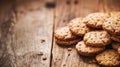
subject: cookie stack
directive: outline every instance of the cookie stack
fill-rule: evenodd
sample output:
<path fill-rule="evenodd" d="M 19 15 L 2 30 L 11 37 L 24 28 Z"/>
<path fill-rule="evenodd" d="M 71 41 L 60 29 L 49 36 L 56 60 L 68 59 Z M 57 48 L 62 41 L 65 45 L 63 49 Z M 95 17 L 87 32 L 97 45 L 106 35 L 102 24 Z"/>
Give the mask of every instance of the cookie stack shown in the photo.
<path fill-rule="evenodd" d="M 69 24 L 65 27 L 63 27 L 55 31 L 55 33 L 56 43 L 60 45 L 76 45 L 76 49 L 79 54 L 85 56 L 95 56 L 96 60 L 100 65 L 107 66 L 120 66 L 120 55 L 119 57 L 120 51 L 120 12 L 112 12 L 108 13 L 92 13 L 83 18 L 82 17 L 78 18 L 72 19 Z M 112 46 L 112 48 L 105 48 L 108 46 Z"/>

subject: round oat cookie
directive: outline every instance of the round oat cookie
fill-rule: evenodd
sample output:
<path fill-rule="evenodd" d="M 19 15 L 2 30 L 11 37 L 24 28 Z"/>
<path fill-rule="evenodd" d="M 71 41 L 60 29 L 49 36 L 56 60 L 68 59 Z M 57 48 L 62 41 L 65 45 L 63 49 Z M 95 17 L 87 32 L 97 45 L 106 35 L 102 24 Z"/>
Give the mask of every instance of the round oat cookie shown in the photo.
<path fill-rule="evenodd" d="M 107 50 L 97 55 L 96 58 L 97 61 L 100 65 L 107 66 L 111 67 L 120 65 L 120 57 L 118 53 L 116 53 L 118 52 L 112 49 L 108 49 L 110 50 Z"/>
<path fill-rule="evenodd" d="M 78 37 L 74 35 L 73 35 L 69 29 L 69 27 L 68 26 L 60 28 L 55 31 L 55 38 L 59 40 L 69 40 L 76 39 Z"/>
<path fill-rule="evenodd" d="M 88 46 L 83 42 L 85 41 L 81 41 L 76 44 L 76 49 L 80 55 L 87 56 L 93 56 L 101 52 L 106 48 L 104 47 L 94 47 Z"/>
<path fill-rule="evenodd" d="M 120 49 L 120 43 L 118 42 L 112 42 L 112 48 L 116 50 L 118 50 L 119 47 Z"/>
<path fill-rule="evenodd" d="M 84 18 L 76 18 L 72 20 L 71 20 L 69 24 L 68 25 L 70 29 L 71 32 L 76 35 L 80 36 L 84 36 L 84 34 L 88 32 L 90 30 L 86 25 L 84 21 Z"/>
<path fill-rule="evenodd" d="M 111 41 L 110 35 L 105 31 L 99 30 L 101 31 L 93 31 L 86 33 L 84 37 L 84 41 L 86 45 L 91 46 L 100 47 L 108 45 Z"/>
<path fill-rule="evenodd" d="M 82 40 L 81 38 L 78 38 L 74 40 L 65 40 L 67 41 L 63 40 L 60 40 L 56 39 L 56 43 L 60 45 L 73 45 Z"/>
<path fill-rule="evenodd" d="M 117 42 L 120 42 L 120 36 L 112 35 L 111 34 L 111 39 Z"/>
<path fill-rule="evenodd" d="M 120 35 L 120 15 L 114 15 L 116 16 L 112 16 L 106 20 L 103 24 L 103 29 L 114 35 Z"/>
<path fill-rule="evenodd" d="M 107 13 L 92 13 L 90 14 L 85 17 L 86 21 L 85 22 L 87 26 L 95 28 L 102 28 L 103 21 L 104 23 L 105 21 L 108 17 L 109 17 L 111 16 Z"/>

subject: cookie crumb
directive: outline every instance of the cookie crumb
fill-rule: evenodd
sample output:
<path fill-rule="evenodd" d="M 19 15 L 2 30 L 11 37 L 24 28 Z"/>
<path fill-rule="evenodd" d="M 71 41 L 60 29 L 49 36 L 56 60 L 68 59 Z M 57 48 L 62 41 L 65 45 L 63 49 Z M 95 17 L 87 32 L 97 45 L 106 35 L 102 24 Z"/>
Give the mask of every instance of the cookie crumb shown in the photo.
<path fill-rule="evenodd" d="M 47 60 L 47 57 L 43 57 L 43 60 Z"/>
<path fill-rule="evenodd" d="M 66 64 L 63 64 L 63 66 L 66 66 Z"/>
<path fill-rule="evenodd" d="M 67 55 L 70 56 L 70 53 Z"/>
<path fill-rule="evenodd" d="M 43 52 L 41 52 L 37 55 L 43 55 Z"/>
<path fill-rule="evenodd" d="M 41 39 L 41 43 L 44 43 L 46 41 L 43 39 Z"/>
<path fill-rule="evenodd" d="M 68 48 L 68 51 L 71 51 L 72 49 L 73 48 Z"/>

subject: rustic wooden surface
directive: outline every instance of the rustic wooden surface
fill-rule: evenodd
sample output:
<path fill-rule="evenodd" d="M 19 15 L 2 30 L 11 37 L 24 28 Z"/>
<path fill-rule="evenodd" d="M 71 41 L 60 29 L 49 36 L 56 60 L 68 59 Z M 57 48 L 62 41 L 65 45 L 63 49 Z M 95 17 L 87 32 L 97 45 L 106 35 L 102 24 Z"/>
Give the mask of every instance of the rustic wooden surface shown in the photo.
<path fill-rule="evenodd" d="M 68 24 L 70 20 L 76 17 L 83 17 L 90 13 L 97 12 L 105 12 L 116 11 L 120 11 L 120 0 L 15 0 L 9 1 L 11 0 L 6 1 L 2 0 L 4 1 L 0 1 L 0 67 L 100 67 L 99 65 L 92 63 L 89 62 L 94 59 L 81 56 L 78 55 L 74 47 L 74 45 L 72 46 L 66 47 L 58 46 L 55 42 L 54 36 L 53 32 L 57 29 L 66 25 Z M 71 52 L 70 50 L 69 52 L 67 48 L 72 48 Z M 50 3 L 56 3 L 54 4 L 48 4 Z"/>

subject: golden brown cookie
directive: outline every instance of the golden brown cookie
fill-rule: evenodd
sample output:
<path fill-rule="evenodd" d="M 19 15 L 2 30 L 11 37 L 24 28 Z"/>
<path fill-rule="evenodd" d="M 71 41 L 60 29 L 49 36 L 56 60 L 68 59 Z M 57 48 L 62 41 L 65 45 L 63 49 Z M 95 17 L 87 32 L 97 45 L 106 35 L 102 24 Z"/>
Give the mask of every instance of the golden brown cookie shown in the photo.
<path fill-rule="evenodd" d="M 87 26 L 95 28 L 102 28 L 102 27 L 103 22 L 105 22 L 105 20 L 109 17 L 111 16 L 107 13 L 92 13 L 86 16 L 86 22 L 85 22 Z"/>
<path fill-rule="evenodd" d="M 120 57 L 118 53 L 117 52 L 117 51 L 110 49 L 112 50 L 107 50 L 97 55 L 96 58 L 97 61 L 100 65 L 107 66 L 111 67 L 120 65 Z"/>
<path fill-rule="evenodd" d="M 74 35 L 73 35 L 69 29 L 69 27 L 67 26 L 65 27 L 63 27 L 56 30 L 54 36 L 55 34 L 55 38 L 59 40 L 69 40 L 76 39 L 78 37 Z"/>
<path fill-rule="evenodd" d="M 105 49 L 105 47 L 94 47 L 88 46 L 83 42 L 85 41 L 81 41 L 76 44 L 76 49 L 80 55 L 87 56 L 93 56 L 99 53 Z"/>
<path fill-rule="evenodd" d="M 110 35 L 105 31 L 101 31 L 103 30 L 99 31 L 93 31 L 86 33 L 84 37 L 84 41 L 86 45 L 91 46 L 100 47 L 108 45 L 111 41 Z"/>
<path fill-rule="evenodd" d="M 114 35 L 120 35 L 120 15 L 114 15 L 116 16 L 112 16 L 106 20 L 103 24 L 103 29 L 110 33 Z"/>
<path fill-rule="evenodd" d="M 120 42 L 120 36 L 112 35 L 111 34 L 111 39 L 117 42 Z"/>
<path fill-rule="evenodd" d="M 86 26 L 84 19 L 85 18 L 76 18 L 72 20 L 71 20 L 69 24 L 68 25 L 70 29 L 71 32 L 76 35 L 80 36 L 84 36 L 85 33 L 89 32 L 90 29 Z"/>
<path fill-rule="evenodd" d="M 120 43 L 118 42 L 112 42 L 112 48 L 116 50 L 118 50 L 119 47 L 120 49 Z"/>
<path fill-rule="evenodd" d="M 56 39 L 56 43 L 60 45 L 65 45 L 63 46 L 68 45 L 73 45 L 82 40 L 81 38 L 76 38 L 78 39 L 70 40 L 60 40 Z"/>

